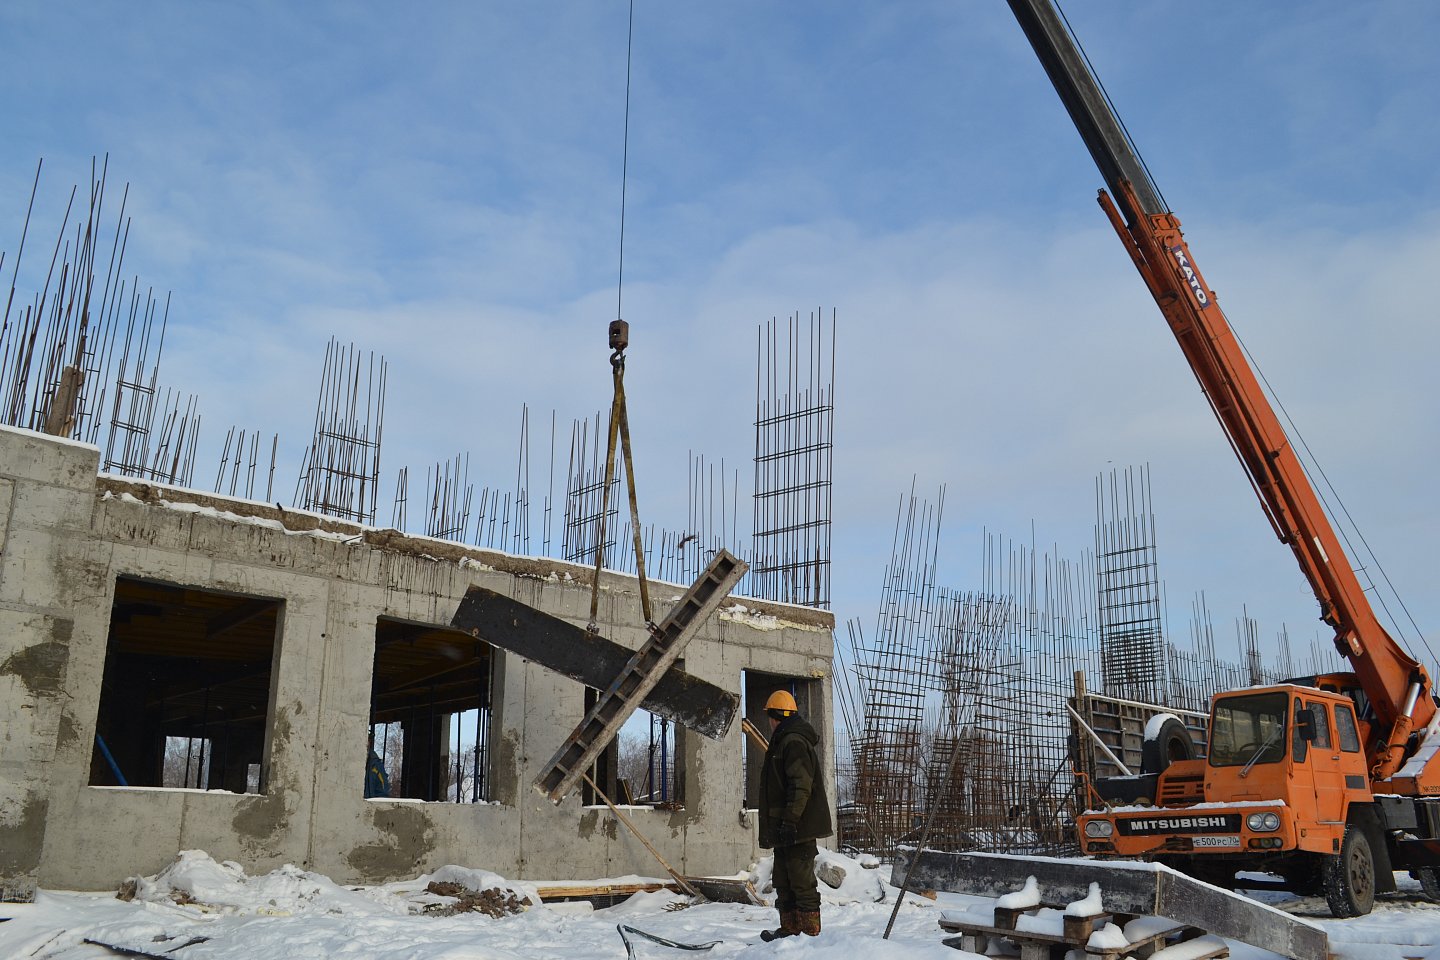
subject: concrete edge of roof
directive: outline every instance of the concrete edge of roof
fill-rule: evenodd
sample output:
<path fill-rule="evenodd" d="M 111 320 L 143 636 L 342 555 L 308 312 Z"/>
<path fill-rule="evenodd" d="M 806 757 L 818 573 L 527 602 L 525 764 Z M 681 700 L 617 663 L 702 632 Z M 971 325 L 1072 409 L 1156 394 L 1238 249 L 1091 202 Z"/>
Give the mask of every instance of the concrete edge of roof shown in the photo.
<path fill-rule="evenodd" d="M 526 556 L 406 533 L 392 528 L 373 527 L 283 505 L 226 496 L 161 483 L 106 474 L 97 475 L 97 496 L 128 496 L 153 505 L 185 504 L 239 517 L 277 522 L 290 532 L 314 532 L 353 539 L 376 549 L 458 563 L 466 561 L 513 575 L 541 579 L 562 578 L 589 585 L 594 572 L 591 566 L 550 558 Z M 791 625 L 834 631 L 836 622 L 832 611 L 768 600 L 738 596 L 732 599 L 745 607 L 748 613 L 772 617 Z M 635 583 L 634 575 L 603 571 L 602 583 L 621 588 Z M 667 583 L 681 593 L 689 585 Z"/>

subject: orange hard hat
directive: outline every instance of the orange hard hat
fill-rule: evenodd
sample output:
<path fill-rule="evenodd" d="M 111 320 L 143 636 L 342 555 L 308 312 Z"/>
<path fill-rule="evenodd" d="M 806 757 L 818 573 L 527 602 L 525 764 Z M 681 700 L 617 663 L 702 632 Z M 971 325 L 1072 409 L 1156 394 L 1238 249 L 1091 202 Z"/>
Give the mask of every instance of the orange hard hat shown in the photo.
<path fill-rule="evenodd" d="M 788 691 L 781 689 L 771 694 L 765 705 L 765 710 L 782 711 L 788 713 L 798 713 L 798 706 L 793 696 Z"/>

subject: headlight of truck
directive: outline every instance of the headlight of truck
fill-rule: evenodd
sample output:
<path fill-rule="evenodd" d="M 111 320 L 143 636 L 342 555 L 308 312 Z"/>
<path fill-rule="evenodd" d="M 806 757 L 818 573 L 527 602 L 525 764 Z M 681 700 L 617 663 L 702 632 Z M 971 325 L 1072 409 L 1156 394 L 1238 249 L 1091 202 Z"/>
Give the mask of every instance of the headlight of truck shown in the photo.
<path fill-rule="evenodd" d="M 1086 823 L 1084 831 L 1087 837 L 1096 838 L 1107 838 L 1111 836 L 1113 832 L 1113 826 L 1109 821 L 1103 820 L 1093 820 Z"/>
<path fill-rule="evenodd" d="M 1276 813 L 1271 812 L 1249 814 L 1246 819 L 1246 825 L 1253 832 L 1272 832 L 1279 829 L 1280 819 Z"/>

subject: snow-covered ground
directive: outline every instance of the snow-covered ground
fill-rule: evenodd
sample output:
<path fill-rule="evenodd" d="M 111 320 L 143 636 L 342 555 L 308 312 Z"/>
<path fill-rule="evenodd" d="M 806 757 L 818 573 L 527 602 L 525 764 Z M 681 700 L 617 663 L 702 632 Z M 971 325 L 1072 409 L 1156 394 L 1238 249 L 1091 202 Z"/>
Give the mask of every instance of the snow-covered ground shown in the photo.
<path fill-rule="evenodd" d="M 823 932 L 819 938 L 796 937 L 765 944 L 759 932 L 776 924 L 773 909 L 714 902 L 690 906 L 687 899 L 667 892 L 639 893 L 616 907 L 592 911 L 586 903 L 522 906 L 524 899 L 538 904 L 535 884 L 510 882 L 488 871 L 452 866 L 412 880 L 373 887 L 347 887 L 291 866 L 250 878 L 236 864 L 218 863 L 203 853 L 188 850 L 160 875 L 138 878 L 117 895 L 41 891 L 34 903 L 0 905 L 0 960 L 80 960 L 121 955 L 89 939 L 185 960 L 313 960 L 368 958 L 379 960 L 604 960 L 626 956 L 616 925 L 633 926 L 667 939 L 690 943 L 723 941 L 706 953 L 683 952 L 641 939 L 634 944 L 636 960 L 753 956 L 862 958 L 866 960 L 960 960 L 967 955 L 943 946 L 937 922 L 942 910 L 976 910 L 991 902 L 948 893 L 933 901 L 912 895 L 906 900 L 889 941 L 882 938 L 897 891 L 884 882 L 889 867 L 874 868 L 838 854 L 823 853 L 823 867 L 845 871 L 836 888 L 824 886 Z M 1336 955 L 1345 960 L 1399 960 L 1418 956 L 1440 960 L 1440 905 L 1425 902 L 1414 883 L 1403 877 L 1401 893 L 1382 899 L 1371 916 L 1343 921 L 1329 919 L 1321 900 L 1268 895 L 1266 901 L 1323 924 Z M 1271 953 L 1232 943 L 1235 960 L 1269 960 Z M 758 889 L 767 888 L 770 862 L 765 859 L 750 873 Z M 485 893 L 462 901 L 453 895 L 467 890 Z"/>

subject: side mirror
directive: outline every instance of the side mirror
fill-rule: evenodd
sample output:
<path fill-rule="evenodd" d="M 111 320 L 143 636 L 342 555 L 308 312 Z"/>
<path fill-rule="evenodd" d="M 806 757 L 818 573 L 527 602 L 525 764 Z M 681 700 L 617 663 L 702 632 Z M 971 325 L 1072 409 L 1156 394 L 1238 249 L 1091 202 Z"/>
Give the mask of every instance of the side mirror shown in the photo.
<path fill-rule="evenodd" d="M 1295 719 L 1300 738 L 1306 742 L 1313 742 L 1316 734 L 1316 724 L 1314 715 L 1310 710 L 1306 709 L 1297 712 Z"/>

